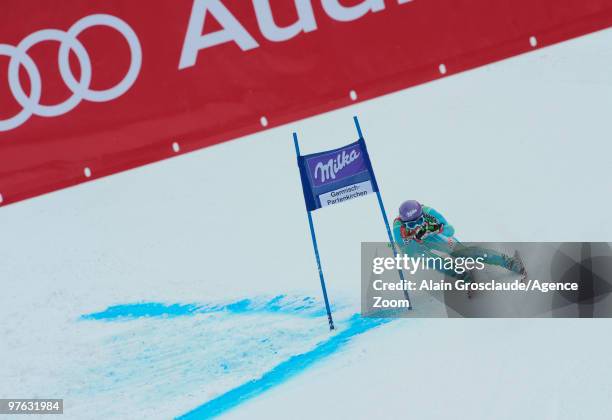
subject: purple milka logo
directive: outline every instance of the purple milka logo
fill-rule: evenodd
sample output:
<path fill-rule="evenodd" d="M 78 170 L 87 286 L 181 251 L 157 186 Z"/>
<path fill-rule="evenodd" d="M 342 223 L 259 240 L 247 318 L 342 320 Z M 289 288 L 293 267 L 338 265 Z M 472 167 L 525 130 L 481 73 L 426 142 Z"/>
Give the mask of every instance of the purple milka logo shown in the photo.
<path fill-rule="evenodd" d="M 364 170 L 365 166 L 360 148 L 358 143 L 341 150 L 323 154 L 309 159 L 308 166 L 312 175 L 314 185 L 319 186 L 331 181 L 336 181 L 353 175 Z"/>

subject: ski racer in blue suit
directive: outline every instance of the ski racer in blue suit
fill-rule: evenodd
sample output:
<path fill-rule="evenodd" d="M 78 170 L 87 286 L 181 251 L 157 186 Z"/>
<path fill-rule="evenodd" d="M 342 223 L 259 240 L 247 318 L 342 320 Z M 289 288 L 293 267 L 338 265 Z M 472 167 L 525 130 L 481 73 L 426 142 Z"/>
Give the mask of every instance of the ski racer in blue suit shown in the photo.
<path fill-rule="evenodd" d="M 431 207 L 425 206 L 414 200 L 408 200 L 401 204 L 398 217 L 394 220 L 393 227 L 394 238 L 401 251 L 411 257 L 423 256 L 428 257 L 440 257 L 439 253 L 454 257 L 461 257 L 482 258 L 485 264 L 500 266 L 519 274 L 523 277 L 526 275 L 525 268 L 517 252 L 511 257 L 495 250 L 463 245 L 454 237 L 455 231 L 443 215 Z M 469 273 L 458 274 L 453 270 L 438 270 L 453 277 L 471 281 Z"/>

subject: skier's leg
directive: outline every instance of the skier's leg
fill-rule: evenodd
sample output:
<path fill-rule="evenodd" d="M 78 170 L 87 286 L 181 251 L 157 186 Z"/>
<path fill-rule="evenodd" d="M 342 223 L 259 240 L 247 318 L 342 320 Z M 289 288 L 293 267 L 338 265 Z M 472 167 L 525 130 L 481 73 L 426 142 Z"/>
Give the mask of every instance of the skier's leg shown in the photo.
<path fill-rule="evenodd" d="M 513 257 L 510 256 L 501 252 L 491 249 L 481 247 L 460 245 L 454 249 L 451 255 L 454 257 L 460 257 L 483 258 L 485 264 L 494 265 L 502 267 L 519 274 L 523 274 L 525 270 L 523 263 L 516 251 Z"/>
<path fill-rule="evenodd" d="M 438 234 L 427 238 L 423 246 L 421 247 L 425 249 L 422 254 L 425 257 L 432 257 L 437 259 L 441 258 L 439 254 L 453 256 L 455 247 L 460 246 L 459 242 L 456 238 Z M 470 273 L 466 271 L 458 274 L 454 269 L 446 269 L 438 263 L 434 267 L 437 271 L 454 278 L 463 280 L 467 283 L 473 282 Z"/>

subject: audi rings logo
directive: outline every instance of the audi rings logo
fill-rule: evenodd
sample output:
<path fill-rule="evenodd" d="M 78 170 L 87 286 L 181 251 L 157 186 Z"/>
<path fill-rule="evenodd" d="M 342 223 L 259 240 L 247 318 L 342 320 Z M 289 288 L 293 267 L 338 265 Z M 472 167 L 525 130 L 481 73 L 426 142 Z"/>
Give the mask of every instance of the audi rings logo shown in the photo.
<path fill-rule="evenodd" d="M 104 102 L 112 100 L 122 95 L 133 85 L 140 71 L 142 59 L 141 47 L 137 36 L 130 26 L 124 21 L 114 16 L 105 14 L 94 14 L 78 20 L 67 32 L 55 29 L 45 29 L 32 33 L 21 41 L 16 47 L 6 44 L 0 44 L 0 54 L 10 58 L 8 69 L 8 81 L 10 90 L 22 109 L 19 113 L 8 119 L 0 120 L 0 131 L 8 131 L 21 125 L 32 115 L 51 117 L 62 115 L 68 112 L 78 105 L 83 99 L 95 102 Z M 81 32 L 93 26 L 108 26 L 120 32 L 128 43 L 131 57 L 129 69 L 121 81 L 111 88 L 103 90 L 94 90 L 90 88 L 92 69 L 89 56 L 83 45 L 77 38 Z M 41 79 L 39 71 L 33 60 L 28 56 L 27 51 L 33 46 L 44 41 L 56 41 L 60 43 L 58 62 L 60 73 L 63 81 L 73 94 L 62 103 L 51 105 L 44 105 L 39 102 L 41 97 Z M 76 56 L 80 66 L 80 80 L 76 80 L 70 68 L 69 61 L 69 54 L 71 50 Z M 23 66 L 29 78 L 31 88 L 28 96 L 19 82 L 19 66 Z"/>

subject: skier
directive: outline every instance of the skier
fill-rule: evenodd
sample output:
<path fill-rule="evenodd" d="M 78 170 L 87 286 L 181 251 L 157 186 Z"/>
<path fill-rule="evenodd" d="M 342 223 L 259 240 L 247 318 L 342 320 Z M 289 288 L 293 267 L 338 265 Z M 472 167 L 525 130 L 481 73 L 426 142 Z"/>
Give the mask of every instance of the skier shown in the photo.
<path fill-rule="evenodd" d="M 416 257 L 423 255 L 427 257 L 439 257 L 439 253 L 446 254 L 452 257 L 462 257 L 483 258 L 484 263 L 503 267 L 520 275 L 523 281 L 527 272 L 517 251 L 512 257 L 495 250 L 463 245 L 454 237 L 455 230 L 439 212 L 430 207 L 421 205 L 417 200 L 408 200 L 401 204 L 399 210 L 399 216 L 394 220 L 393 227 L 394 238 L 401 251 L 410 256 Z M 460 278 L 468 282 L 472 281 L 468 272 L 458 274 L 453 270 L 439 270 L 455 278 Z M 471 298 L 471 293 L 467 294 Z"/>

